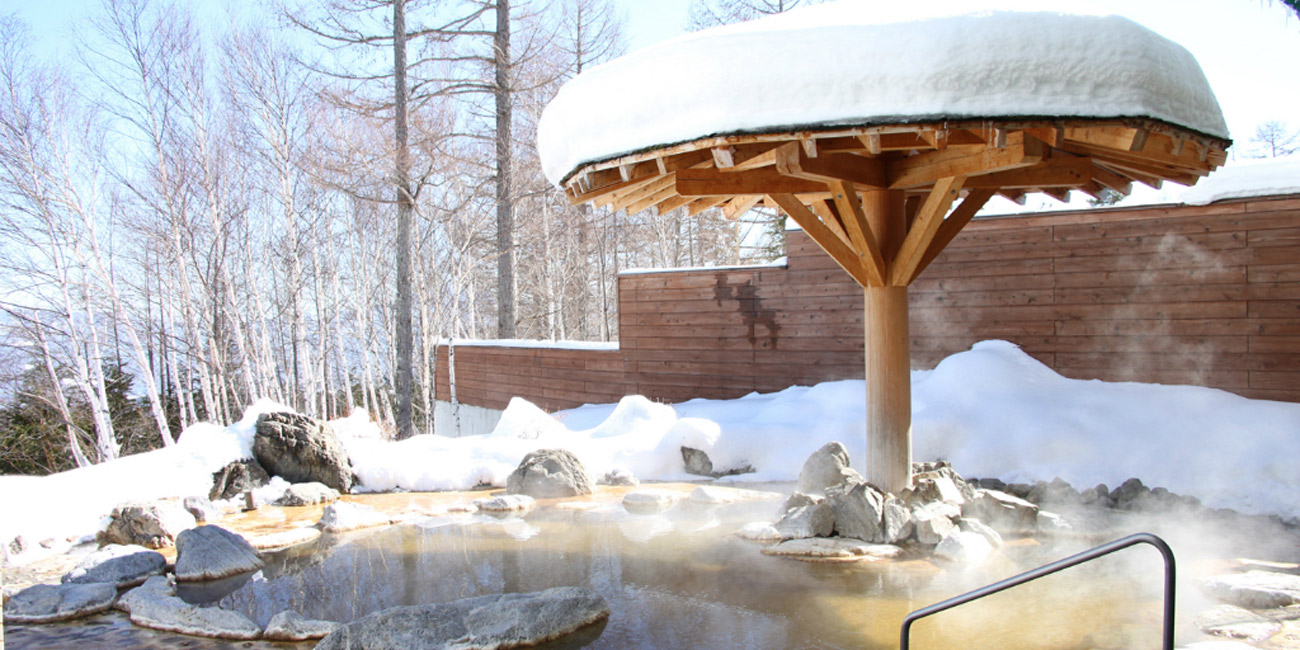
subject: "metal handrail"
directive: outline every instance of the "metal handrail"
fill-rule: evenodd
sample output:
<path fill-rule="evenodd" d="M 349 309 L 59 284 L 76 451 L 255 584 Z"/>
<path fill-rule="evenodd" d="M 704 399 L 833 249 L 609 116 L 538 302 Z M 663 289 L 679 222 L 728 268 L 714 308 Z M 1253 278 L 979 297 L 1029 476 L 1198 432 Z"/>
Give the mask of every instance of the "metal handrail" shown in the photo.
<path fill-rule="evenodd" d="M 1163 650 L 1174 650 L 1174 628 L 1176 572 L 1175 559 L 1171 548 L 1161 538 L 1149 533 L 1137 533 L 986 586 L 911 612 L 902 622 L 900 650 L 910 650 L 910 629 L 913 622 L 920 619 L 1078 565 L 1085 563 L 1138 544 L 1149 544 L 1159 550 L 1164 559 L 1165 573 L 1163 627 Z"/>

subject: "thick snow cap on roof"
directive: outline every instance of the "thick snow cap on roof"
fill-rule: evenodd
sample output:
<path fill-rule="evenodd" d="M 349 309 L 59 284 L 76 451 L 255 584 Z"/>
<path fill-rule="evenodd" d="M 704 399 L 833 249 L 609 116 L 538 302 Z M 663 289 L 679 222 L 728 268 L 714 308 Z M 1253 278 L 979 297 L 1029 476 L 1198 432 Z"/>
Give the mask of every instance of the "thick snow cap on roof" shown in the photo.
<path fill-rule="evenodd" d="M 862 0 L 839 0 L 743 23 L 687 34 L 589 69 L 566 84 L 546 109 L 539 124 L 538 143 L 546 178 L 557 185 L 580 166 L 639 151 L 723 134 L 776 132 L 844 126 L 931 123 L 947 120 L 1042 118 L 1152 118 L 1221 139 L 1230 137 L 1219 106 L 1195 58 L 1181 46 L 1128 19 L 1072 0 L 917 0 L 899 4 Z"/>

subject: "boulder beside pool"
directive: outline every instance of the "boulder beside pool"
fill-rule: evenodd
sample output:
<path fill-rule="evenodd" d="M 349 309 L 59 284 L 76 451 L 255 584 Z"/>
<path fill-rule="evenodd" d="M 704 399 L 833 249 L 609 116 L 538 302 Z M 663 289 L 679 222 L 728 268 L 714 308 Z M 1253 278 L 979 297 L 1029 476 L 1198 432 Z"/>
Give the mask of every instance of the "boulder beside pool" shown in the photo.
<path fill-rule="evenodd" d="M 594 492 L 594 484 L 584 467 L 574 454 L 564 449 L 542 449 L 527 454 L 516 469 L 507 478 L 507 494 L 522 494 L 536 498 L 559 498 L 588 495 Z"/>
<path fill-rule="evenodd" d="M 216 580 L 263 568 L 263 562 L 257 552 L 242 536 L 215 525 L 207 525 L 181 532 L 176 541 L 177 555 L 175 566 L 176 581 L 195 581 Z"/>
<path fill-rule="evenodd" d="M 49 623 L 64 621 L 105 611 L 112 607 L 118 595 L 116 587 L 108 583 L 68 583 L 57 585 L 37 584 L 17 593 L 4 604 L 3 619 L 6 624 Z"/>
<path fill-rule="evenodd" d="M 531 646 L 565 637 L 585 627 L 606 620 L 610 614 L 608 604 L 598 593 L 575 587 L 559 587 L 531 593 L 490 595 L 446 603 L 392 608 L 371 614 L 342 626 L 327 636 L 316 646 L 316 650 L 341 650 L 357 648 L 402 648 L 406 650 L 428 650 L 454 647 L 458 650 L 495 650 Z"/>

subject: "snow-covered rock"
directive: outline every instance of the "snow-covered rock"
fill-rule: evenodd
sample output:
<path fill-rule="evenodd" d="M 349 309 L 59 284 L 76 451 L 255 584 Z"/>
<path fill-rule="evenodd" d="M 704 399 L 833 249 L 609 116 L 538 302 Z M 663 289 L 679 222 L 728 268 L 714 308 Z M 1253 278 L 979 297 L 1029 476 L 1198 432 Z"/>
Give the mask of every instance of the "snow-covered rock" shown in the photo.
<path fill-rule="evenodd" d="M 336 490 L 318 482 L 308 482 L 306 483 L 295 483 L 289 486 L 281 497 L 274 503 L 281 506 L 306 506 L 332 502 L 339 499 L 340 493 Z"/>
<path fill-rule="evenodd" d="M 629 491 L 624 497 L 622 503 L 625 509 L 630 512 L 643 513 L 661 512 L 670 508 L 688 496 L 678 491 L 652 488 Z"/>
<path fill-rule="evenodd" d="M 535 500 L 529 496 L 520 494 L 516 495 L 504 494 L 489 498 L 477 499 L 471 503 L 478 509 L 490 513 L 523 512 L 532 509 L 536 504 Z"/>
<path fill-rule="evenodd" d="M 344 501 L 337 501 L 326 507 L 317 525 L 326 533 L 338 533 L 367 528 L 389 525 L 392 521 L 388 515 L 369 506 L 362 504 Z"/>
<path fill-rule="evenodd" d="M 810 538 L 789 540 L 763 548 L 761 552 L 766 555 L 792 557 L 802 559 L 859 560 L 875 560 L 896 558 L 902 554 L 902 549 L 896 546 L 879 544 L 872 544 L 862 540 L 842 537 Z"/>
<path fill-rule="evenodd" d="M 162 554 L 137 545 L 109 545 L 88 555 L 71 571 L 62 577 L 62 583 L 109 583 L 120 589 L 136 586 L 144 582 L 150 576 L 162 574 L 166 565 L 166 560 Z"/>
<path fill-rule="evenodd" d="M 1239 574 L 1231 574 L 1207 578 L 1202 583 L 1202 588 L 1207 594 L 1221 602 L 1251 609 L 1265 609 L 1283 607 L 1300 602 L 1300 576 L 1270 571 L 1252 570 Z"/>

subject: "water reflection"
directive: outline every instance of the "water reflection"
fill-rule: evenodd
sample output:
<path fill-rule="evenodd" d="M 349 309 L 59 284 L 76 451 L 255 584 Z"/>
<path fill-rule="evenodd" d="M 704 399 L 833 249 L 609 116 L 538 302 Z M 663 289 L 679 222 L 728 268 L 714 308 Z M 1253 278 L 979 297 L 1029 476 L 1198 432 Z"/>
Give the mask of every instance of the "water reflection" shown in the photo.
<path fill-rule="evenodd" d="M 573 647 L 651 649 L 704 648 L 895 648 L 899 622 L 908 611 L 1021 569 L 1005 557 L 971 573 L 942 568 L 923 560 L 882 563 L 807 563 L 761 555 L 758 546 L 730 534 L 746 522 L 772 518 L 773 502 L 756 502 L 707 507 L 685 501 L 659 514 L 631 514 L 617 507 L 580 510 L 544 507 L 520 517 L 494 518 L 452 514 L 376 531 L 324 536 L 316 542 L 268 556 L 262 580 L 252 580 L 222 599 L 221 606 L 242 611 L 263 625 L 278 611 L 292 608 L 307 617 L 346 621 L 392 606 L 440 602 L 481 595 L 575 585 L 595 589 L 607 599 L 613 614 L 605 626 L 561 645 Z M 1122 622 L 1146 620 L 1150 593 L 1135 607 L 1122 595 L 1133 590 L 1125 579 L 1105 579 L 1084 590 L 1070 582 L 1065 596 L 1049 594 L 1050 586 L 917 629 L 917 647 L 975 647 L 969 632 L 1011 620 L 1011 632 L 989 632 L 990 648 L 1039 647 L 1080 648 L 1097 617 L 1119 615 Z M 1020 613 L 1046 621 L 1061 611 L 1070 612 L 1056 632 L 1041 633 L 1033 620 L 1016 624 Z"/>

